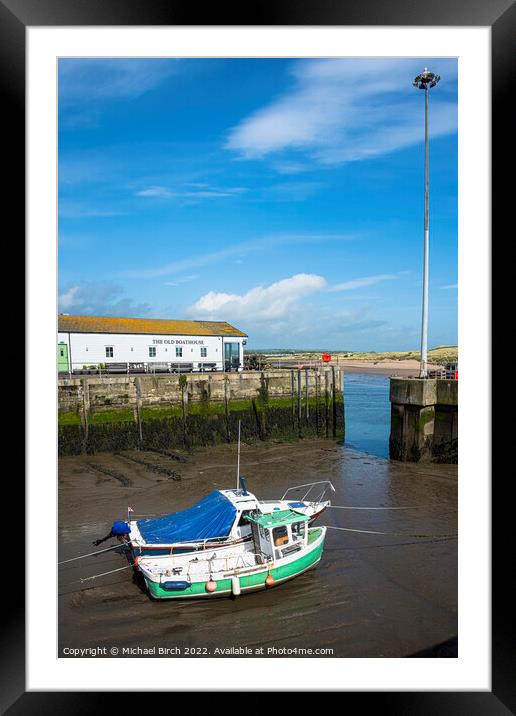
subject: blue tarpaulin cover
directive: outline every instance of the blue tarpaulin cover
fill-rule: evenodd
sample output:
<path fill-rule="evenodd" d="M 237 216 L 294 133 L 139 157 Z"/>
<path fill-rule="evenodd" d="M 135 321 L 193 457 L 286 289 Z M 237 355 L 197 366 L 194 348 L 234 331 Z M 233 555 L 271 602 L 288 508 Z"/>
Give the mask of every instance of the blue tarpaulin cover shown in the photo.
<path fill-rule="evenodd" d="M 186 510 L 154 519 L 138 520 L 137 525 L 147 544 L 169 544 L 177 542 L 200 540 L 228 536 L 234 521 L 236 509 L 232 503 L 219 490 L 214 490 L 194 506 Z"/>

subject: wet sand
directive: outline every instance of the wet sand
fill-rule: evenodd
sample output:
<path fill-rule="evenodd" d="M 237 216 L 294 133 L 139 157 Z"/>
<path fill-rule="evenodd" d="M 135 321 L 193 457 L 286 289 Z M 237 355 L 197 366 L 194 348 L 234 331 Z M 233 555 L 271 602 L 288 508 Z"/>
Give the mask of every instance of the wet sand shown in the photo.
<path fill-rule="evenodd" d="M 331 649 L 324 657 L 406 657 L 457 635 L 457 540 L 431 537 L 385 536 L 329 530 L 321 562 L 312 570 L 287 583 L 262 592 L 231 598 L 161 602 L 151 601 L 130 568 L 85 583 L 78 579 L 128 565 L 123 553 L 111 552 L 59 566 L 59 655 L 67 648 L 110 647 L 138 649 L 166 647 L 181 650 L 178 656 L 215 656 L 215 649 L 250 647 L 252 656 L 302 656 L 294 652 L 281 653 L 282 649 Z M 248 489 L 264 500 L 280 497 L 288 486 L 330 478 L 337 489 L 331 498 L 334 505 L 381 507 L 421 506 L 413 510 L 366 510 L 328 509 L 319 519 L 319 523 L 363 530 L 430 535 L 450 535 L 457 531 L 457 466 L 396 463 L 350 450 L 330 440 L 306 440 L 294 443 L 261 443 L 241 446 L 241 472 L 247 479 Z M 139 513 L 161 514 L 186 508 L 215 488 L 231 488 L 236 480 L 236 445 L 224 445 L 196 450 L 193 454 L 176 453 L 180 460 L 149 451 L 60 458 L 59 465 L 59 560 L 93 551 L 92 541 L 107 534 L 114 519 L 125 519 L 128 504 Z M 186 648 L 199 648 L 199 654 L 186 654 Z M 176 481 L 159 467 L 182 478 Z M 96 549 L 114 544 L 111 540 Z"/>
<path fill-rule="evenodd" d="M 386 359 L 377 361 L 369 360 L 352 360 L 340 359 L 336 357 L 328 364 L 344 369 L 344 372 L 407 378 L 414 377 L 418 377 L 420 372 L 420 362 L 416 360 L 392 360 Z M 314 362 L 293 361 L 283 360 L 274 365 L 281 367 L 286 367 L 311 366 Z M 429 370 L 438 370 L 441 366 L 430 364 L 428 366 Z"/>
<path fill-rule="evenodd" d="M 343 367 L 345 372 L 387 376 L 392 377 L 402 377 L 406 378 L 413 377 L 418 377 L 420 372 L 420 365 L 419 361 L 413 360 L 403 360 L 395 361 L 391 360 L 371 361 L 348 361 L 342 360 L 336 362 L 336 366 Z M 429 369 L 434 369 L 436 366 L 428 365 Z"/>

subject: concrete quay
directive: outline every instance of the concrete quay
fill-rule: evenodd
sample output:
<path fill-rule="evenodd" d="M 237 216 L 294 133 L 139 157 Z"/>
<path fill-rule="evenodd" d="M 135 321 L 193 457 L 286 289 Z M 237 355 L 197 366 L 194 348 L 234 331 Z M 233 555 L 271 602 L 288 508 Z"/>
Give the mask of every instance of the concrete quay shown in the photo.
<path fill-rule="evenodd" d="M 390 378 L 391 426 L 389 445 L 390 459 L 410 462 L 424 462 L 457 463 L 458 443 L 458 381 L 445 379 L 420 379 Z"/>

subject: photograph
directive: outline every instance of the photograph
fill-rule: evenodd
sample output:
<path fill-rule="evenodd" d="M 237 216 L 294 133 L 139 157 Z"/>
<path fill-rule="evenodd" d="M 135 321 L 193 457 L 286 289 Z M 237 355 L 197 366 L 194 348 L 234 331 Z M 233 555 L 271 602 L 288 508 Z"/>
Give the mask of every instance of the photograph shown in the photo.
<path fill-rule="evenodd" d="M 17 556 L 7 555 L 11 592 L 0 647 L 0 714 L 90 715 L 116 698 L 119 710 L 140 701 L 166 707 L 174 693 L 336 693 L 347 707 L 364 706 L 389 714 L 499 716 L 516 713 L 510 580 L 507 576 L 511 501 L 494 468 L 508 424 L 492 406 L 508 395 L 506 369 L 493 362 L 495 318 L 508 311 L 492 310 L 495 298 L 511 279 L 493 280 L 495 236 L 509 237 L 512 184 L 505 179 L 513 120 L 507 99 L 513 85 L 515 0 L 424 2 L 282 3 L 199 8 L 158 0 L 0 0 L 0 76 L 5 120 L 4 203 L 13 219 L 8 246 L 23 250 L 25 329 L 14 365 L 24 368 L 24 398 L 16 374 L 15 424 L 24 421 L 24 467 L 5 474 L 4 533 L 17 542 Z"/>
<path fill-rule="evenodd" d="M 458 578 L 459 208 L 459 57 L 436 55 L 346 56 L 345 45 L 341 56 L 71 56 L 56 57 L 57 173 L 56 381 L 57 385 L 57 659 L 70 661 L 95 658 L 284 659 L 459 658 Z"/>

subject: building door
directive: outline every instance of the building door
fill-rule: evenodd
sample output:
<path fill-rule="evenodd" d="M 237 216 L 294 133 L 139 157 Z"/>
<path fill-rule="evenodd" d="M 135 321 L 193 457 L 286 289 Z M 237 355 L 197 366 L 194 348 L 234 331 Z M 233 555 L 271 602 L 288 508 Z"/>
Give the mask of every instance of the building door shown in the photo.
<path fill-rule="evenodd" d="M 224 343 L 224 351 L 225 371 L 235 371 L 239 369 L 240 365 L 240 359 L 239 342 L 233 343 Z"/>
<path fill-rule="evenodd" d="M 67 344 L 63 343 L 58 343 L 57 348 L 58 372 L 69 372 L 68 357 L 68 348 Z"/>

